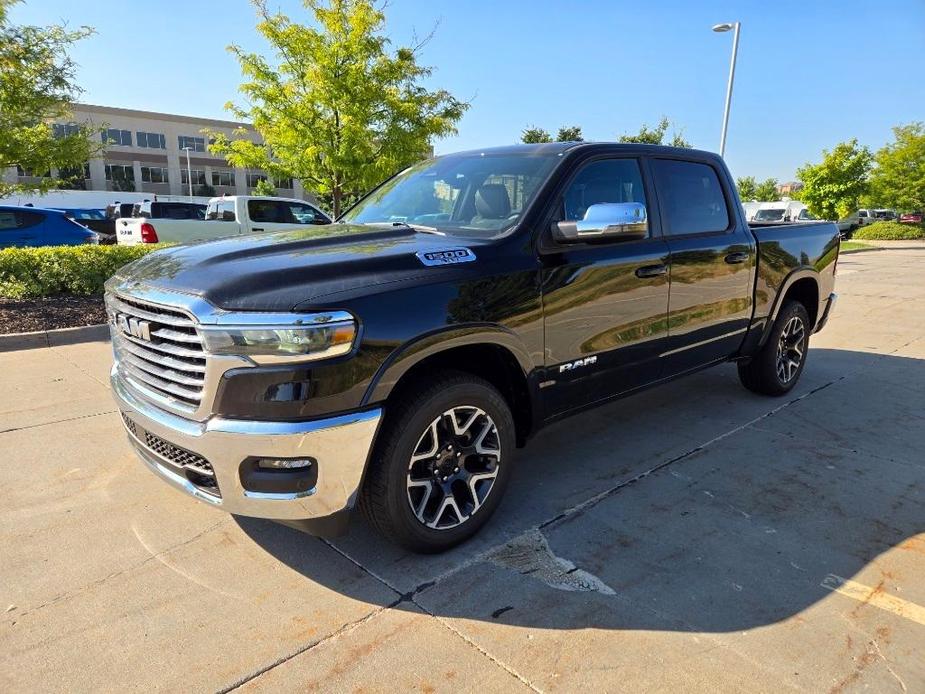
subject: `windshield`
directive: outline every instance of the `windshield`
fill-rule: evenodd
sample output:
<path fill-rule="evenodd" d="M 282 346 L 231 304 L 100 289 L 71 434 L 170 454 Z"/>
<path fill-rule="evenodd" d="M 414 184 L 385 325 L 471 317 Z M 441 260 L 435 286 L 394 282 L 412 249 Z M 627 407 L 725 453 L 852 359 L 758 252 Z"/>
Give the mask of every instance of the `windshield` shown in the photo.
<path fill-rule="evenodd" d="M 559 160 L 556 154 L 526 153 L 487 155 L 477 153 L 450 155 L 414 165 L 389 180 L 347 212 L 339 221 L 349 223 L 402 223 L 432 227 L 447 234 L 471 237 L 490 238 L 509 228 L 518 221 L 539 187 Z"/>
<path fill-rule="evenodd" d="M 759 210 L 755 215 L 753 219 L 757 221 L 775 221 L 782 220 L 784 216 L 784 209 L 765 209 L 763 210 Z"/>
<path fill-rule="evenodd" d="M 799 214 L 798 217 L 799 220 L 816 220 L 817 218 L 807 209 L 802 209 Z"/>

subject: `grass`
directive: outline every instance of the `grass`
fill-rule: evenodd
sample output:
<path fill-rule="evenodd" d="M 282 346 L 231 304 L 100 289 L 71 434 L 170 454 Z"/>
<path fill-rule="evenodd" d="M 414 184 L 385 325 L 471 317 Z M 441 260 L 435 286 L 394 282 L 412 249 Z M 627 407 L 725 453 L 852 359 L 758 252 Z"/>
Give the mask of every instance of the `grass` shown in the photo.
<path fill-rule="evenodd" d="M 840 253 L 875 249 L 877 247 L 870 244 L 848 240 L 850 241 L 842 241 L 840 245 Z"/>

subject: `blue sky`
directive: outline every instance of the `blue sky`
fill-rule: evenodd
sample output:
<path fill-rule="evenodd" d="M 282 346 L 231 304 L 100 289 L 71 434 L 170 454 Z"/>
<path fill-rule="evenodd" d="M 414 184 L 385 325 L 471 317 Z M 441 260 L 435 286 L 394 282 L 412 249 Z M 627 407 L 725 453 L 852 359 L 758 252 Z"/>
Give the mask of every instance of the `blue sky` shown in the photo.
<path fill-rule="evenodd" d="M 697 1 L 427 0 L 390 0 L 387 33 L 396 45 L 410 42 L 414 32 L 425 34 L 439 21 L 435 36 L 422 52 L 422 60 L 436 69 L 430 83 L 472 103 L 455 136 L 436 142 L 437 153 L 515 142 L 524 127 L 533 124 L 555 131 L 560 125 L 581 124 L 587 139 L 609 140 L 667 115 L 696 147 L 715 150 L 718 146 L 732 35 L 710 32 L 713 23 L 738 20 L 743 24 L 726 155 L 733 174 L 792 179 L 797 166 L 820 159 L 822 149 L 853 137 L 875 149 L 887 142 L 894 124 L 925 119 L 925 0 L 816 0 L 765 2 Z M 75 48 L 84 102 L 225 119 L 224 102 L 236 98 L 240 72 L 225 47 L 233 42 L 252 50 L 267 50 L 254 28 L 254 13 L 247 0 L 224 0 L 220 3 L 171 0 L 28 0 L 10 12 L 16 23 L 91 25 L 98 33 Z M 306 18 L 300 0 L 270 0 L 293 18 Z"/>

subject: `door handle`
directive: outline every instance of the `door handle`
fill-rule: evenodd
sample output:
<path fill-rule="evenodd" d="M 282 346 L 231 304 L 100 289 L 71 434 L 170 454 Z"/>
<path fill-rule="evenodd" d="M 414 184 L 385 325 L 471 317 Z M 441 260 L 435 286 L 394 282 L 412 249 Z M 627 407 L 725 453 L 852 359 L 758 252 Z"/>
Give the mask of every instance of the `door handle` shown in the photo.
<path fill-rule="evenodd" d="M 736 253 L 731 253 L 725 256 L 725 262 L 728 264 L 736 264 L 745 262 L 750 258 L 749 254 L 744 252 L 734 252 Z"/>
<path fill-rule="evenodd" d="M 653 265 L 640 267 L 635 270 L 635 275 L 640 278 L 651 278 L 667 274 L 668 270 L 668 266 L 663 264 L 661 265 Z"/>
<path fill-rule="evenodd" d="M 266 229 L 263 228 L 253 227 L 252 226 L 251 231 L 256 232 L 262 232 Z"/>

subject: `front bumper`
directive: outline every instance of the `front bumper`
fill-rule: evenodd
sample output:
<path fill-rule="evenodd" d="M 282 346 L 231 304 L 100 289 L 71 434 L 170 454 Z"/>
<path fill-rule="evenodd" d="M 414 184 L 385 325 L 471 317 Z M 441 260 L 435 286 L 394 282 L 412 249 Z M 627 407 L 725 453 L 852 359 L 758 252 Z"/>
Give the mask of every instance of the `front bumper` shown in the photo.
<path fill-rule="evenodd" d="M 822 316 L 818 322 L 814 332 L 818 332 L 823 329 L 833 312 L 838 298 L 838 294 L 833 292 L 829 296 L 826 302 L 825 307 L 823 310 Z"/>
<path fill-rule="evenodd" d="M 233 514 L 284 521 L 328 518 L 353 507 L 381 417 L 381 409 L 376 409 L 307 422 L 271 422 L 232 420 L 214 416 L 202 422 L 192 421 L 164 411 L 136 396 L 124 382 L 114 366 L 111 375 L 112 390 L 130 441 L 143 462 L 156 474 L 174 487 L 199 500 Z M 271 493 L 248 491 L 241 483 L 241 464 L 254 457 L 283 458 L 311 457 L 317 463 L 317 482 L 312 488 L 292 493 Z M 187 474 L 188 469 L 145 442 L 153 439 L 145 433 L 208 462 L 214 472 L 217 492 L 195 483 L 197 474 Z"/>

